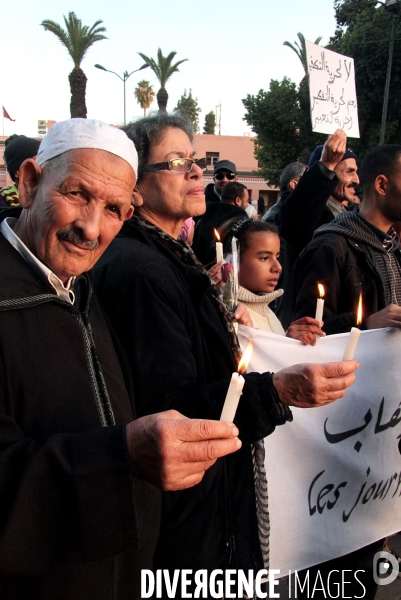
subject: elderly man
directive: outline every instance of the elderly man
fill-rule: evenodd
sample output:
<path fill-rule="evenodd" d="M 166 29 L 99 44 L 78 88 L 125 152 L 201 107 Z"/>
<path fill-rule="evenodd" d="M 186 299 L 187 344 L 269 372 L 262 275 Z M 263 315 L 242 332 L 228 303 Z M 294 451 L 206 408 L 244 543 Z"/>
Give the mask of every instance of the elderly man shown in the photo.
<path fill-rule="evenodd" d="M 134 420 L 130 381 L 123 358 L 93 293 L 88 272 L 133 211 L 131 200 L 136 178 L 137 155 L 133 145 L 123 132 L 97 121 L 76 119 L 56 124 L 43 141 L 36 161 L 27 159 L 19 170 L 20 207 L 0 212 L 0 436 L 0 540 L 0 595 L 3 600 L 139 599 L 139 568 L 149 567 L 158 531 L 159 494 L 154 485 L 166 490 L 182 489 L 198 483 L 216 458 L 240 448 L 233 424 L 187 419 L 174 410 Z"/>

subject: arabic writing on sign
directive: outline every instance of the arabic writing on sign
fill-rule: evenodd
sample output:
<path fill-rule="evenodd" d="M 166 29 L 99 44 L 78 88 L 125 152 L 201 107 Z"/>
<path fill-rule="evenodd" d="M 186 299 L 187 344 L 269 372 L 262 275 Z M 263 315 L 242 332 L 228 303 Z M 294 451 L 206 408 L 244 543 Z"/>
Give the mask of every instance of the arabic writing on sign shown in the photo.
<path fill-rule="evenodd" d="M 359 132 L 354 64 L 353 59 L 320 47 L 310 42 L 306 42 L 307 55 L 308 59 L 309 83 L 311 110 L 312 130 L 324 133 L 332 133 L 339 128 L 344 129 L 350 137 L 359 137 Z"/>
<path fill-rule="evenodd" d="M 345 496 L 345 505 L 342 512 L 342 522 L 347 522 L 354 510 L 376 500 L 383 501 L 386 497 L 393 498 L 397 495 L 401 497 L 401 471 L 386 473 L 382 479 L 375 481 L 370 476 L 371 470 L 369 466 L 366 471 L 366 478 L 355 497 L 348 498 L 345 489 L 350 482 L 346 480 L 336 483 L 328 482 L 321 477 L 330 477 L 324 468 L 314 478 L 309 487 L 308 493 L 309 515 L 321 514 L 326 510 L 333 510 L 342 495 Z M 364 416 L 362 425 L 338 432 L 331 432 L 328 428 L 328 417 L 324 423 L 324 434 L 327 441 L 331 444 L 338 444 L 359 434 L 369 427 L 373 420 L 372 410 L 369 408 Z M 397 406 L 390 418 L 383 419 L 383 414 L 385 410 L 385 398 L 383 397 L 379 406 L 373 431 L 366 431 L 365 436 L 380 434 L 389 429 L 394 428 L 401 423 L 401 401 Z M 363 445 L 358 440 L 353 447 L 358 453 Z M 399 434 L 396 439 L 401 438 Z"/>

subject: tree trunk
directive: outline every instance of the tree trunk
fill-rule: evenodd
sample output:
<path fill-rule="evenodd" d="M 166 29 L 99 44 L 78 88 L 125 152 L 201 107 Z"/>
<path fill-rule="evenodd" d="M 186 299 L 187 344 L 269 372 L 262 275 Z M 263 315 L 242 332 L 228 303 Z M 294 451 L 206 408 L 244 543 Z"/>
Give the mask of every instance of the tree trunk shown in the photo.
<path fill-rule="evenodd" d="M 159 112 L 166 112 L 167 108 L 168 97 L 168 93 L 164 87 L 161 87 L 158 92 L 157 95 L 157 100 L 159 108 Z"/>
<path fill-rule="evenodd" d="M 70 88 L 71 92 L 70 110 L 71 118 L 87 118 L 87 111 L 85 99 L 87 78 L 82 69 L 78 67 L 75 67 L 69 75 Z"/>

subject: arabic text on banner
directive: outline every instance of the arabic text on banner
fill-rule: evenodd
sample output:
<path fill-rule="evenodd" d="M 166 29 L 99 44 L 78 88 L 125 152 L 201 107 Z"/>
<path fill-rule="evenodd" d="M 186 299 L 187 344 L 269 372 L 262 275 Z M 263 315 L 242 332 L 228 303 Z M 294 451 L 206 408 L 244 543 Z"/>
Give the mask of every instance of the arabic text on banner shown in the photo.
<path fill-rule="evenodd" d="M 362 332 L 355 355 L 361 366 L 356 373 L 356 383 L 348 389 L 345 397 L 327 406 L 314 409 L 293 409 L 294 421 L 277 428 L 265 441 L 271 529 L 270 546 L 270 568 L 281 570 L 280 576 L 315 565 L 348 553 L 401 530 L 401 368 L 401 330 L 383 329 Z M 349 334 L 333 335 L 318 340 L 316 346 L 303 346 L 296 340 L 240 326 L 239 334 L 242 348 L 247 346 L 249 339 L 253 340 L 254 348 L 248 372 L 276 371 L 296 363 L 321 363 L 341 360 Z"/>
<path fill-rule="evenodd" d="M 331 134 L 338 128 L 344 129 L 348 137 L 359 138 L 359 131 L 354 63 L 353 59 L 326 49 L 306 41 L 307 61 L 308 65 L 312 128 L 314 131 Z"/>

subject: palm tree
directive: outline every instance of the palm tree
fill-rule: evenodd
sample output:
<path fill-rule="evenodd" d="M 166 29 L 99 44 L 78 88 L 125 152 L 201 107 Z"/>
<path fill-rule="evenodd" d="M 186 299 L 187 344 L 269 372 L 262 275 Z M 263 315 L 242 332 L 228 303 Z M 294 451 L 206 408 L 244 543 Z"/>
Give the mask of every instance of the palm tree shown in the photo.
<path fill-rule="evenodd" d="M 150 106 L 154 99 L 155 93 L 152 85 L 150 85 L 149 81 L 141 80 L 138 84 L 134 91 L 134 94 L 137 100 L 141 107 L 144 111 L 144 116 L 146 116 L 146 110 L 150 108 Z"/>
<path fill-rule="evenodd" d="M 100 20 L 96 21 L 92 27 L 83 26 L 81 21 L 74 12 L 69 12 L 68 19 L 63 15 L 66 28 L 65 30 L 56 22 L 49 20 L 42 21 L 41 25 L 47 30 L 55 34 L 66 48 L 74 63 L 74 67 L 69 75 L 69 79 L 71 94 L 70 108 L 71 118 L 76 118 L 78 117 L 87 118 L 87 111 L 85 99 L 87 78 L 80 66 L 89 48 L 97 41 L 108 38 L 101 34 L 106 31 L 106 27 L 99 27 L 104 22 Z"/>
<path fill-rule="evenodd" d="M 152 58 L 147 56 L 142 53 L 138 53 L 144 61 L 148 64 L 155 74 L 160 84 L 160 88 L 157 94 L 157 100 L 160 112 L 166 111 L 168 99 L 168 94 L 165 88 L 166 83 L 173 73 L 179 71 L 178 66 L 189 59 L 185 59 L 181 60 L 172 65 L 172 62 L 176 54 L 175 50 L 167 56 L 163 56 L 161 49 L 159 47 L 157 54 L 157 62 Z"/>
<path fill-rule="evenodd" d="M 302 64 L 306 75 L 308 75 L 308 64 L 306 48 L 305 39 L 304 35 L 299 32 L 297 34 L 299 42 L 295 41 L 294 45 L 287 41 L 283 41 L 283 45 L 288 47 L 292 49 L 296 53 Z M 314 44 L 319 45 L 322 38 L 320 35 L 315 41 Z"/>

